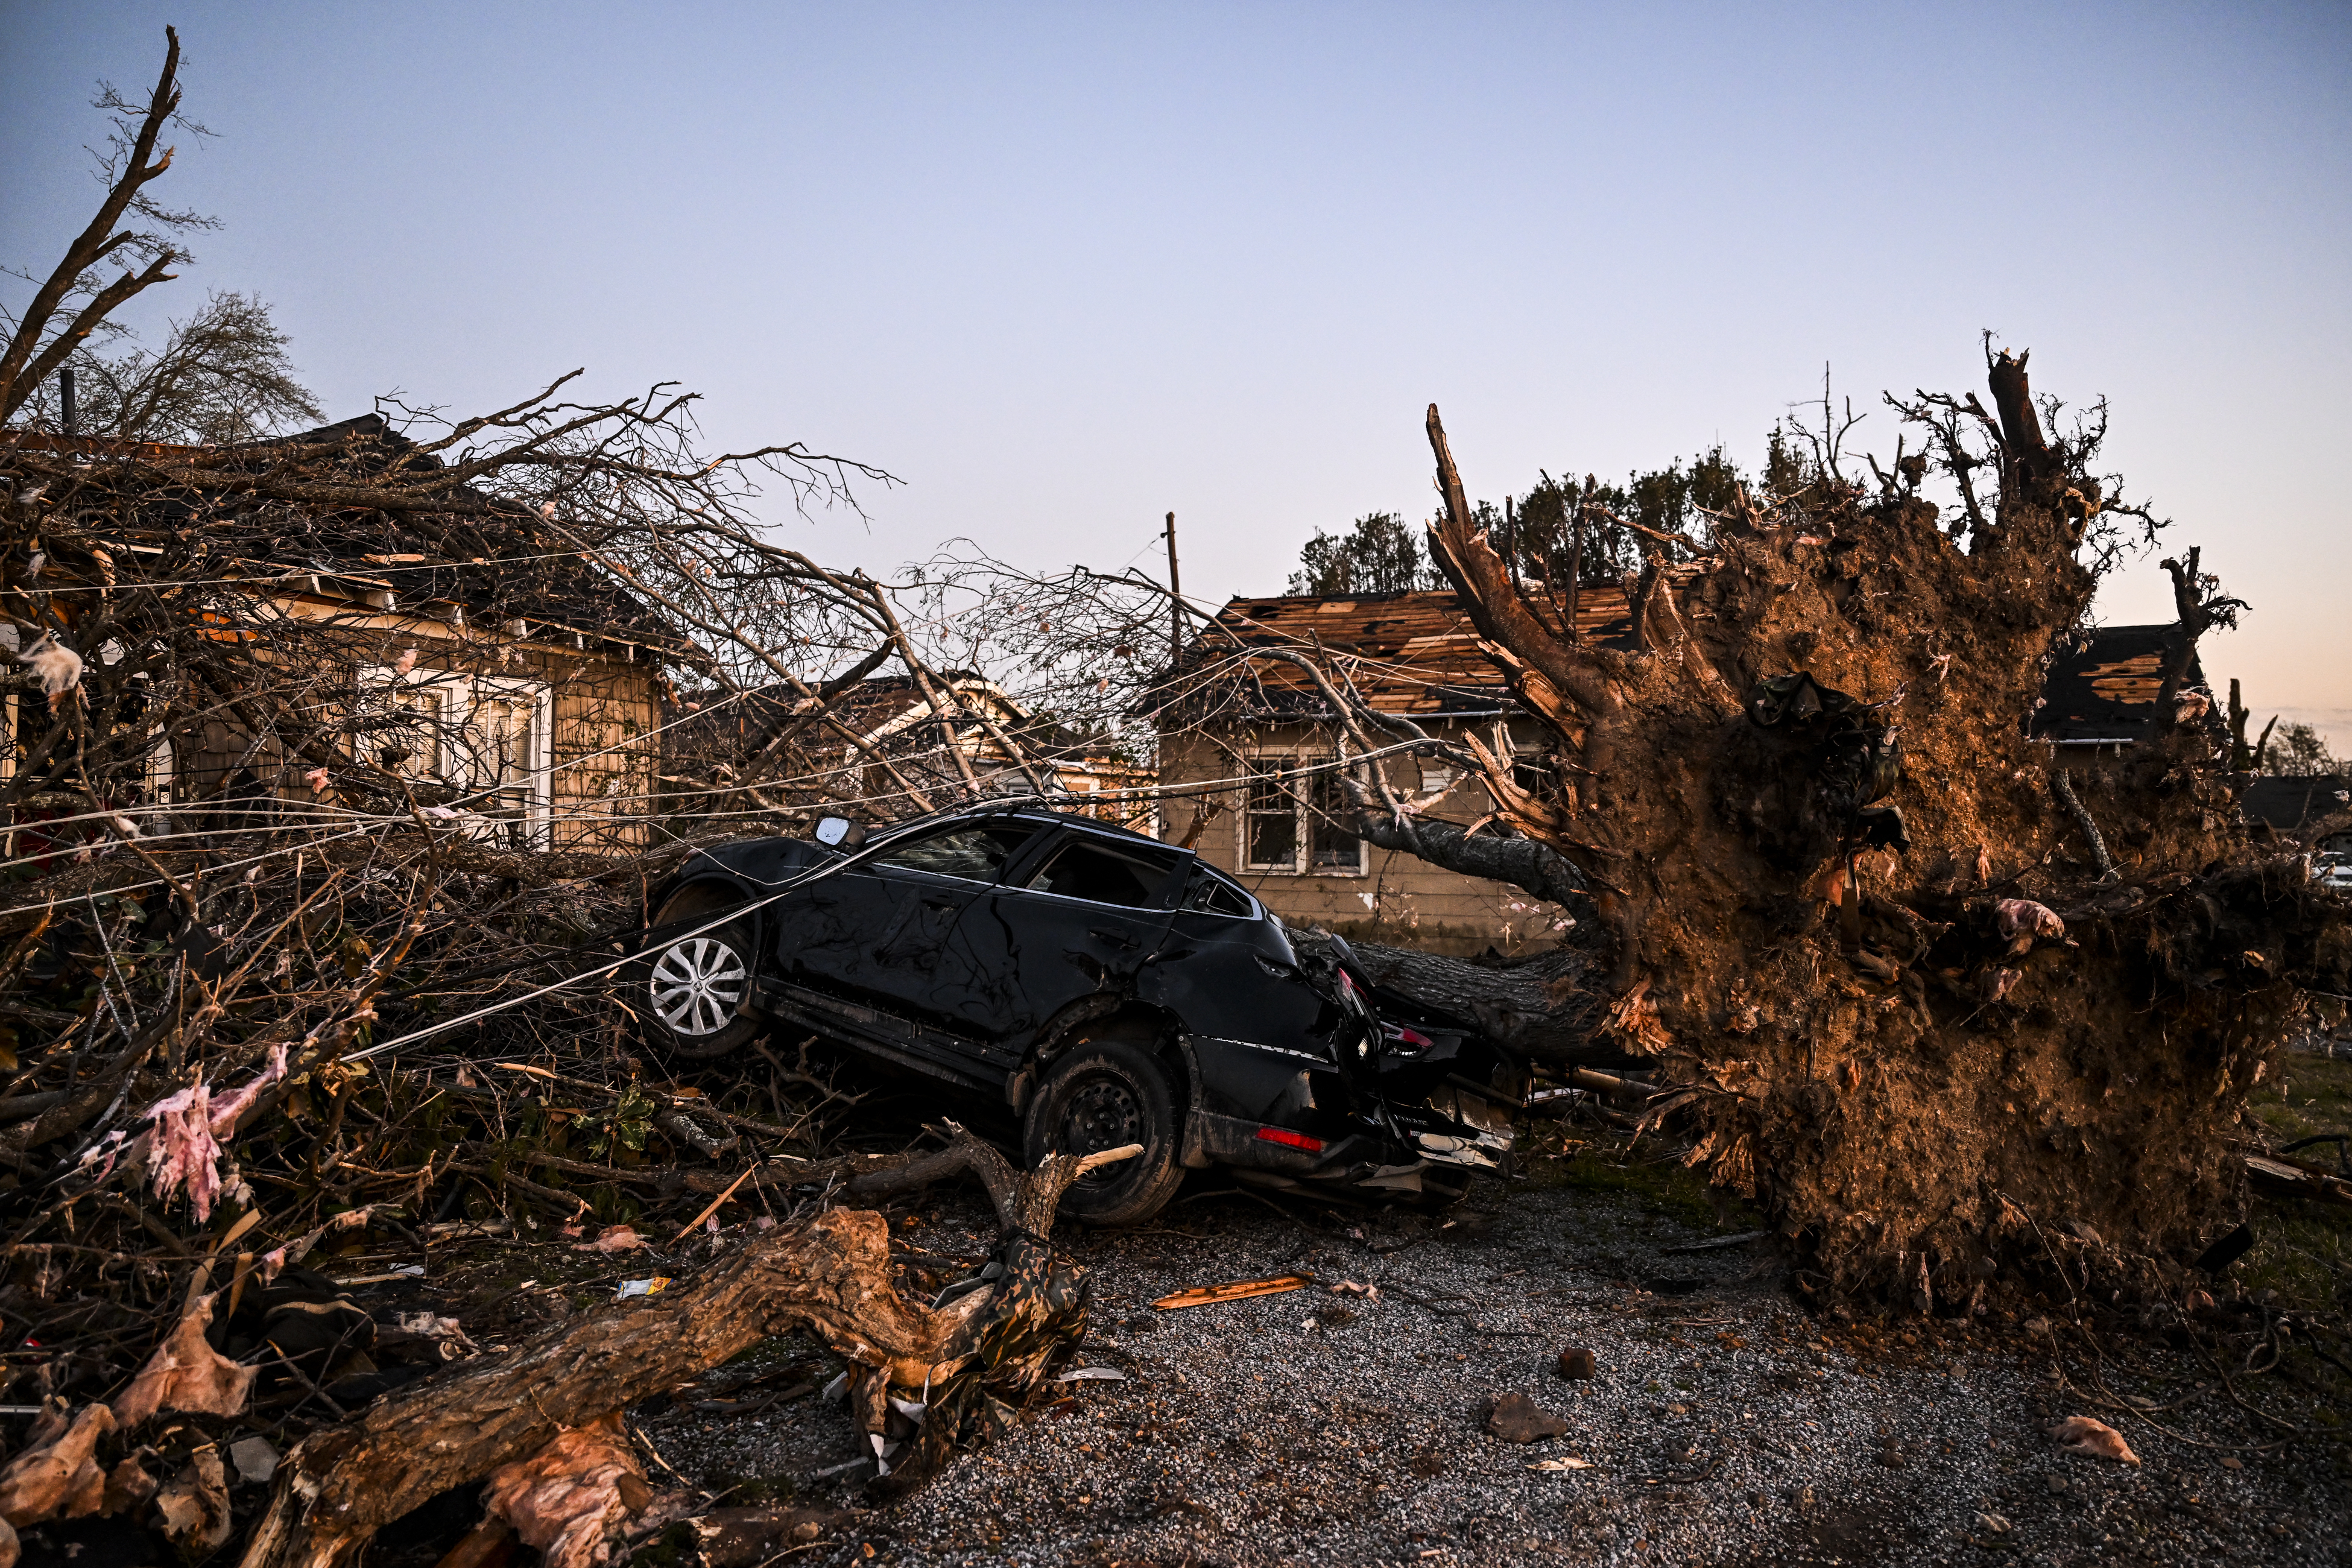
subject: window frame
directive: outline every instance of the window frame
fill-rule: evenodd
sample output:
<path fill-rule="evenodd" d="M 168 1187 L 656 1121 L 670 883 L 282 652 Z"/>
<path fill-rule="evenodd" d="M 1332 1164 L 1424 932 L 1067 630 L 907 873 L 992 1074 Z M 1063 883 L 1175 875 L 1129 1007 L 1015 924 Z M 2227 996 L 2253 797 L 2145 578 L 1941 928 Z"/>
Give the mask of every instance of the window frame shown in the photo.
<path fill-rule="evenodd" d="M 1246 784 L 1237 833 L 1236 867 L 1243 874 L 1360 878 L 1370 874 L 1365 840 L 1352 838 L 1353 864 L 1316 865 L 1313 833 L 1318 817 L 1313 799 L 1318 787 L 1339 788 L 1337 770 L 1301 778 L 1271 778 L 1266 775 L 1336 761 L 1334 752 L 1263 752 L 1250 762 L 1252 777 Z M 1259 817 L 1279 816 L 1255 806 L 1255 791 L 1268 784 L 1290 798 L 1292 853 L 1288 862 L 1252 860 L 1254 822 Z"/>
<path fill-rule="evenodd" d="M 433 667 L 415 667 L 404 673 L 392 665 L 363 665 L 357 673 L 361 697 L 373 692 L 387 702 L 404 692 L 431 692 L 437 710 L 429 722 L 434 736 L 430 766 L 417 773 L 457 790 L 467 811 L 480 820 L 467 823 L 468 836 L 492 842 L 521 841 L 514 846 L 547 849 L 553 843 L 554 691 L 552 681 Z M 509 703 L 524 710 L 521 754 L 514 768 L 520 776 L 511 783 L 485 784 L 478 776 L 479 752 L 467 738 L 485 734 L 479 724 L 480 710 L 491 701 Z M 496 799 L 519 795 L 517 816 L 499 816 Z"/>
<path fill-rule="evenodd" d="M 1213 865 L 1196 856 L 1178 887 L 1175 898 L 1176 908 L 1181 913 L 1212 915 L 1217 918 L 1257 921 L 1265 918 L 1264 904 L 1244 887 L 1236 876 Z M 1195 907 L 1187 902 L 1187 893 L 1196 875 L 1234 893 L 1244 901 L 1244 912 L 1236 913 L 1214 909 Z"/>
<path fill-rule="evenodd" d="M 890 857 L 919 845 L 963 834 L 1001 828 L 1007 824 L 985 820 L 968 820 L 943 825 L 933 831 L 914 833 L 888 844 L 858 868 L 876 875 L 928 877 L 975 887 L 1011 887 L 1013 869 L 1033 857 L 1041 840 L 1054 837 L 1050 832 L 1032 824 L 1015 820 L 1009 825 L 1024 830 L 1024 839 L 1013 846 L 992 877 L 985 879 L 925 866 L 898 864 Z"/>
<path fill-rule="evenodd" d="M 1017 882 L 1009 875 L 1000 885 L 1012 891 L 1055 899 L 1096 909 L 1163 912 L 1181 902 L 1189 866 L 1197 860 L 1196 855 L 1156 841 L 1149 845 L 1132 846 L 1105 834 L 1092 833 L 1076 826 L 1066 826 L 1062 833 L 1053 836 L 1035 854 L 1031 862 L 1022 867 Z M 1067 848 L 1081 842 L 1116 853 L 1125 853 L 1134 858 L 1154 851 L 1173 855 L 1176 858 L 1149 904 L 1114 904 L 1032 884 Z"/>

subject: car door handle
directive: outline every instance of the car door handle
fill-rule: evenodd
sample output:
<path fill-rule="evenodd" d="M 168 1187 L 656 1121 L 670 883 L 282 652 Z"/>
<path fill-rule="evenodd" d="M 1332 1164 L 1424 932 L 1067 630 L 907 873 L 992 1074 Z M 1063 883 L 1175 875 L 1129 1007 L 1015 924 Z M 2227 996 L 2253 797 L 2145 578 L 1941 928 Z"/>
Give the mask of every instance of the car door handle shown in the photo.
<path fill-rule="evenodd" d="M 1124 932 L 1098 928 L 1089 928 L 1088 935 L 1122 947 L 1132 947 L 1137 945 L 1137 939 Z"/>
<path fill-rule="evenodd" d="M 950 897 L 923 897 L 919 901 L 926 908 L 935 910 L 951 910 L 959 907 L 960 900 Z"/>

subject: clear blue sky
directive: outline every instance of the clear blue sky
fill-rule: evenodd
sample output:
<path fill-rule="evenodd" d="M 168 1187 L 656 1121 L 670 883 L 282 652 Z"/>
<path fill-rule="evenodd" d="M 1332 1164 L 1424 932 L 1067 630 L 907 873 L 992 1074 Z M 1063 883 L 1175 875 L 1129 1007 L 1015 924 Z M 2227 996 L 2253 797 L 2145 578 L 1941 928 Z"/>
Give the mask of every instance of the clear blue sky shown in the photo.
<path fill-rule="evenodd" d="M 172 20 L 186 46 L 187 110 L 222 135 L 184 151 L 167 194 L 227 222 L 143 314 L 186 309 L 208 287 L 254 290 L 275 303 L 307 378 L 339 417 L 390 389 L 466 411 L 509 400 L 578 364 L 608 394 L 669 378 L 700 389 L 715 442 L 793 437 L 891 468 L 908 483 L 864 496 L 872 518 L 775 519 L 814 554 L 885 570 L 960 533 L 1026 563 L 1155 564 L 1160 514 L 1176 510 L 1192 592 L 1276 592 L 1310 533 L 1370 510 L 1430 510 L 1422 410 L 1438 401 L 1475 495 L 1526 489 L 1538 469 L 1622 473 L 1722 440 L 1752 466 L 1767 428 L 1832 364 L 1882 453 L 1896 434 L 1878 391 L 1979 385 L 1978 329 L 2032 350 L 2039 389 L 2115 402 L 2112 459 L 2256 609 L 2243 631 L 2208 648 L 2209 670 L 2244 677 L 2252 704 L 2320 719 L 2352 751 L 2352 533 L 2343 464 L 2351 416 L 2352 11 L 2343 6 L 1030 6 L 73 5 L 0 4 L 0 257 L 45 270 L 96 195 L 84 173 L 94 79 L 143 89 Z M 2152 562 L 2112 586 L 2104 619 L 2170 618 Z"/>

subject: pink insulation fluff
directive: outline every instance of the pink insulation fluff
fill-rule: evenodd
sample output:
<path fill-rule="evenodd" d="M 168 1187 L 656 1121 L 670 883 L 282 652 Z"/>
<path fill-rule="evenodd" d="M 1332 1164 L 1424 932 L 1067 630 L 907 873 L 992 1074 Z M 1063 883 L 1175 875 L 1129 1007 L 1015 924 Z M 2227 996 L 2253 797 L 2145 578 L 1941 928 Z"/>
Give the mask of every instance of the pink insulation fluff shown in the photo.
<path fill-rule="evenodd" d="M 153 1121 L 150 1163 L 153 1191 L 162 1198 L 184 1186 L 196 1221 L 205 1223 L 221 1189 L 219 1168 L 222 1138 L 234 1135 L 239 1119 L 265 1089 L 286 1077 L 286 1047 L 282 1043 L 273 1047 L 268 1065 L 256 1079 L 215 1101 L 206 1085 L 199 1083 L 160 1100 L 149 1112 Z"/>
<path fill-rule="evenodd" d="M 260 1367 L 235 1363 L 214 1351 L 206 1338 L 218 1292 L 199 1297 L 128 1387 L 111 1403 L 116 1426 L 128 1429 L 166 1409 L 231 1416 L 244 1412 Z"/>

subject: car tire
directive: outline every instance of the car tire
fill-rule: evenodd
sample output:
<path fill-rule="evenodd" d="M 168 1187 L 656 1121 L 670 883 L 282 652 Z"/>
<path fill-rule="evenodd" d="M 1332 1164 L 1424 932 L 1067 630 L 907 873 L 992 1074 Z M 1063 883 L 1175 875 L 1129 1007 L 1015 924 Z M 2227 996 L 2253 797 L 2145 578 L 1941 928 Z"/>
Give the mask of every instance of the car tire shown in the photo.
<path fill-rule="evenodd" d="M 735 1050 L 762 1032 L 764 1023 L 738 1010 L 750 993 L 756 949 L 751 922 L 739 921 L 650 947 L 630 968 L 630 1005 L 639 1012 L 648 1041 L 669 1056 L 690 1060 L 716 1059 Z M 669 898 L 651 923 L 656 927 L 707 919 L 737 901 L 717 888 L 688 888 Z"/>
<path fill-rule="evenodd" d="M 1165 1065 L 1145 1049 L 1123 1040 L 1080 1043 L 1055 1061 L 1033 1097 L 1024 1118 L 1024 1152 L 1032 1169 L 1051 1152 L 1087 1153 L 1132 1142 L 1143 1145 L 1142 1154 L 1098 1169 L 1072 1184 L 1060 1203 L 1060 1215 L 1092 1226 L 1113 1226 L 1138 1224 L 1158 1214 L 1174 1194 L 1185 1173 L 1179 1163 L 1181 1129 L 1177 1095 Z"/>

